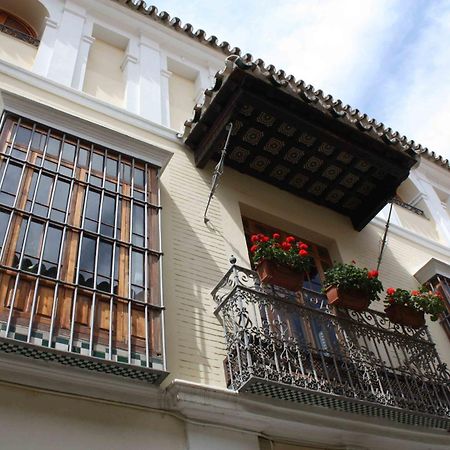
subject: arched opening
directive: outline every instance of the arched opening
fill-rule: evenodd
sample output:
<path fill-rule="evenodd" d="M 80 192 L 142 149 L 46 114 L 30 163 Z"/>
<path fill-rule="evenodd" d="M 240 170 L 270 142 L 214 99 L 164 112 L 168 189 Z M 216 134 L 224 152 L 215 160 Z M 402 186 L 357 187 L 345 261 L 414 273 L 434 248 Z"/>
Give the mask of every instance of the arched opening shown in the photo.
<path fill-rule="evenodd" d="M 34 44 L 38 44 L 37 34 L 33 28 L 22 20 L 16 16 L 4 10 L 0 10 L 0 30 L 5 33 L 13 36 L 30 43 Z"/>
<path fill-rule="evenodd" d="M 37 0 L 28 0 L 25 2 L 19 2 L 16 0 L 0 0 L 0 31 L 31 44 L 38 46 L 45 27 L 45 18 L 49 16 L 47 9 Z"/>

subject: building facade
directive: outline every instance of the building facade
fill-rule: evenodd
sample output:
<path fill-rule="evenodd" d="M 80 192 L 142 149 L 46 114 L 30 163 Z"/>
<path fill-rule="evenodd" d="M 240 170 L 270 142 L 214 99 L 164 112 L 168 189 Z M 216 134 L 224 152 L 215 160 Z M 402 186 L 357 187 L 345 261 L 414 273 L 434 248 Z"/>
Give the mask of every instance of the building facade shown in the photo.
<path fill-rule="evenodd" d="M 0 372 L 2 448 L 139 449 L 221 450 L 398 449 L 445 449 L 450 447 L 449 337 L 450 333 L 450 169 L 449 162 L 306 84 L 257 60 L 139 0 L 0 0 L 0 293 Z M 380 269 L 382 284 L 411 290 L 426 282 L 446 298 L 449 313 L 417 330 L 392 324 L 384 315 L 382 301 L 361 313 L 328 307 L 321 291 L 324 271 L 337 260 L 375 268 L 389 215 L 389 230 Z M 250 234 L 275 231 L 291 234 L 308 242 L 316 265 L 300 293 L 261 285 L 252 268 L 247 246 Z M 205 214 L 214 172 L 221 180 Z M 224 167 L 216 166 L 225 145 Z"/>

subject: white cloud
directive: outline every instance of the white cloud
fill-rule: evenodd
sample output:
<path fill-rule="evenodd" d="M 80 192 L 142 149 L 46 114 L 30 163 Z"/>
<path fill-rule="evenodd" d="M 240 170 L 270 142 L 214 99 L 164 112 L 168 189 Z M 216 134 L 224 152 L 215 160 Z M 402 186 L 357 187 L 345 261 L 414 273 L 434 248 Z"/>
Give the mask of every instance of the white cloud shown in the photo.
<path fill-rule="evenodd" d="M 159 3 L 161 7 L 178 16 L 185 22 L 191 21 L 195 27 L 201 28 L 238 47 L 313 85 L 372 116 L 440 154 L 450 157 L 450 113 L 448 107 L 450 94 L 450 0 L 435 1 L 423 0 L 301 0 L 283 0 L 276 3 L 269 0 L 257 0 L 218 2 L 195 0 L 188 2 L 177 0 Z"/>

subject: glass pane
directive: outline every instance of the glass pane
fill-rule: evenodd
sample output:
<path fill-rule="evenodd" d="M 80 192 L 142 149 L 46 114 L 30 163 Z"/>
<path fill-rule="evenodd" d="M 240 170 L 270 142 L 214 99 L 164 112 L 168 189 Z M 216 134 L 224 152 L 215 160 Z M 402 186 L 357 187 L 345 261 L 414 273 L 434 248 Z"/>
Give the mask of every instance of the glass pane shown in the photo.
<path fill-rule="evenodd" d="M 38 172 L 34 170 L 30 184 L 30 188 L 29 190 L 25 208 L 26 212 L 30 210 L 32 201 L 36 187 L 37 180 L 38 176 Z"/>
<path fill-rule="evenodd" d="M 104 241 L 100 241 L 99 249 L 97 273 L 100 275 L 109 277 L 111 276 L 112 256 L 112 244 Z"/>
<path fill-rule="evenodd" d="M 91 166 L 93 171 L 102 172 L 103 172 L 103 164 L 104 156 L 94 152 L 92 160 L 92 166 Z"/>
<path fill-rule="evenodd" d="M 136 168 L 134 170 L 134 186 L 140 188 L 144 188 L 144 170 Z"/>
<path fill-rule="evenodd" d="M 4 178 L 2 187 L 2 191 L 14 194 L 16 193 L 22 169 L 23 167 L 15 164 L 9 164 Z"/>
<path fill-rule="evenodd" d="M 58 210 L 65 211 L 67 207 L 67 204 L 70 187 L 69 183 L 64 181 L 58 180 L 56 185 L 54 197 L 52 206 Z"/>
<path fill-rule="evenodd" d="M 54 227 L 49 227 L 47 232 L 46 241 L 44 249 L 43 258 L 41 268 L 41 274 L 52 278 L 56 278 L 57 272 L 59 253 L 61 248 L 61 244 L 62 230 Z"/>
<path fill-rule="evenodd" d="M 144 254 L 136 251 L 132 251 L 131 272 L 131 282 L 136 285 L 143 286 L 144 284 Z"/>
<path fill-rule="evenodd" d="M 31 138 L 31 135 L 32 131 L 30 128 L 26 128 L 22 126 L 19 126 L 16 136 L 15 141 L 15 145 L 19 145 L 23 147 L 28 147 L 29 142 Z"/>
<path fill-rule="evenodd" d="M 75 157 L 75 152 L 76 148 L 75 144 L 64 142 L 63 147 L 62 159 L 66 161 L 73 162 Z"/>
<path fill-rule="evenodd" d="M 99 193 L 95 191 L 89 190 L 87 200 L 86 210 L 85 217 L 95 221 L 98 221 L 99 210 L 100 198 L 100 193 Z"/>
<path fill-rule="evenodd" d="M 60 140 L 56 138 L 51 136 L 49 139 L 47 147 L 47 154 L 52 155 L 50 156 L 58 157 L 59 155 L 60 148 L 61 144 Z"/>
<path fill-rule="evenodd" d="M 95 253 L 96 243 L 95 239 L 85 236 L 84 235 L 81 248 L 80 263 L 80 270 L 88 271 L 89 272 L 93 272 L 94 270 Z"/>
<path fill-rule="evenodd" d="M 53 178 L 46 175 L 41 175 L 37 192 L 36 197 L 36 202 L 44 205 L 48 205 L 50 198 L 51 190 L 53 183 Z"/>
<path fill-rule="evenodd" d="M 87 168 L 89 164 L 89 150 L 82 148 L 80 148 L 78 158 L 78 166 L 81 167 Z"/>
<path fill-rule="evenodd" d="M 39 132 L 36 131 L 33 135 L 31 147 L 33 150 L 37 150 L 41 152 L 43 151 L 45 144 L 47 134 Z"/>
<path fill-rule="evenodd" d="M 9 218 L 9 213 L 3 212 L 5 211 L 0 211 L 0 250 L 2 247 L 3 241 L 5 237 L 6 230 Z"/>
<path fill-rule="evenodd" d="M 129 165 L 122 163 L 121 164 L 121 177 L 123 182 L 129 184 L 131 184 L 131 168 Z"/>
<path fill-rule="evenodd" d="M 144 221 L 144 207 L 139 205 L 134 204 L 133 207 L 133 244 L 143 246 L 144 244 L 144 238 L 143 240 L 145 226 Z"/>
<path fill-rule="evenodd" d="M 107 157 L 106 169 L 106 173 L 108 177 L 115 178 L 117 177 L 117 172 L 118 164 L 117 160 Z"/>
<path fill-rule="evenodd" d="M 58 262 L 59 254 L 61 243 L 62 230 L 51 226 L 49 226 L 47 233 L 45 246 L 43 256 L 43 260 L 49 262 L 56 264 Z"/>
<path fill-rule="evenodd" d="M 32 221 L 29 228 L 25 248 L 24 254 L 28 256 L 32 256 L 38 258 L 39 256 L 41 245 L 41 240 L 44 226 L 43 223 L 36 222 Z"/>
<path fill-rule="evenodd" d="M 110 225 L 114 225 L 115 217 L 115 197 L 107 195 L 105 195 L 104 198 L 103 205 L 103 209 L 102 222 L 103 222 Z"/>

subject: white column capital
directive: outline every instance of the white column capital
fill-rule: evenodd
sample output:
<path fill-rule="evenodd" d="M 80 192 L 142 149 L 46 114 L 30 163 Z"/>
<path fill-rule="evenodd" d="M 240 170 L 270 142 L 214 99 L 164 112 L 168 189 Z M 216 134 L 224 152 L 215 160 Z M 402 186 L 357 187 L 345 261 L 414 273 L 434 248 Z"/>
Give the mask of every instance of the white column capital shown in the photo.
<path fill-rule="evenodd" d="M 137 57 L 129 53 L 126 53 L 124 57 L 121 64 L 121 69 L 122 71 L 126 71 L 127 69 L 127 65 L 130 64 L 137 64 L 139 60 L 138 59 Z"/>
<path fill-rule="evenodd" d="M 143 35 L 141 35 L 140 38 L 139 43 L 139 47 L 145 47 L 155 51 L 158 52 L 160 51 L 160 47 L 159 44 L 154 41 Z"/>
<path fill-rule="evenodd" d="M 165 79 L 170 79 L 173 74 L 171 71 L 164 69 L 162 69 L 161 72 L 162 77 L 167 78 Z"/>
<path fill-rule="evenodd" d="M 91 45 L 95 42 L 96 38 L 92 36 L 87 35 L 83 35 L 82 37 L 82 41 L 87 43 L 87 44 Z"/>
<path fill-rule="evenodd" d="M 45 26 L 51 28 L 57 29 L 59 27 L 59 23 L 56 21 L 50 18 L 51 17 L 46 17 L 45 20 Z"/>

